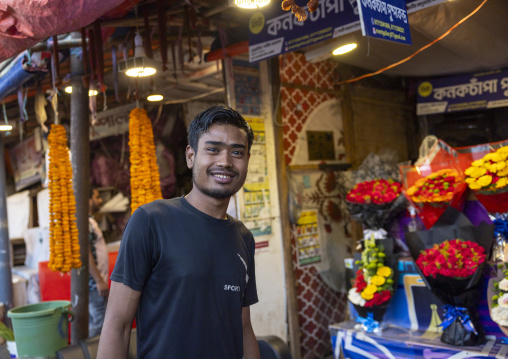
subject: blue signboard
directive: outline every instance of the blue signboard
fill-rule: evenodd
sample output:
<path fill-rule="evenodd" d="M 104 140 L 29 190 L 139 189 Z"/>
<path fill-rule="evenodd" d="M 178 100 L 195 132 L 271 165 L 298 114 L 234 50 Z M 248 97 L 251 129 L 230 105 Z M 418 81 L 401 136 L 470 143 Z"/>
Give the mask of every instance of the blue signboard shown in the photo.
<path fill-rule="evenodd" d="M 411 45 L 410 33 L 406 8 L 405 0 L 359 0 L 359 11 L 363 36 L 367 36 L 390 41 Z"/>
<path fill-rule="evenodd" d="M 361 29 L 358 4 L 356 0 L 320 0 L 317 10 L 313 13 L 307 12 L 307 19 L 303 22 L 299 22 L 291 11 L 282 10 L 280 1 L 271 1 L 270 4 L 253 12 L 249 20 L 249 52 L 250 62 L 255 62 L 299 49 L 323 41 L 350 33 Z M 446 0 L 406 0 L 407 13 L 411 13 L 445 1 Z M 297 4 L 306 9 L 305 4 L 308 0 L 296 0 Z"/>
<path fill-rule="evenodd" d="M 454 77 L 426 80 L 418 83 L 417 108 L 417 115 L 425 115 L 468 110 L 477 110 L 495 108 L 508 106 L 508 69 L 463 75 Z"/>

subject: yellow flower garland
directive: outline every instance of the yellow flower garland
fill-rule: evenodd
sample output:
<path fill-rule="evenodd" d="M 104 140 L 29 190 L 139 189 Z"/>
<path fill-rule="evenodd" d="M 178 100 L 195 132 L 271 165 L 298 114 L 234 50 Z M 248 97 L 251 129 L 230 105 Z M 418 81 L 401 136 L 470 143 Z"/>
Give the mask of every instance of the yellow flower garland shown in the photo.
<path fill-rule="evenodd" d="M 131 165 L 130 168 L 131 200 L 131 213 L 133 213 L 139 206 L 162 198 L 160 186 L 160 176 L 156 158 L 152 124 L 144 109 L 135 108 L 131 112 L 129 118 L 129 136 L 130 158 Z"/>
<path fill-rule="evenodd" d="M 49 179 L 48 185 L 50 198 L 50 258 L 48 266 L 52 271 L 59 271 L 65 273 L 74 268 L 81 268 L 80 251 L 78 233 L 76 222 L 75 198 L 72 186 L 72 170 L 67 147 L 67 138 L 65 128 L 61 125 L 52 125 L 50 133 L 48 137 L 49 153 L 50 157 L 48 173 Z"/>

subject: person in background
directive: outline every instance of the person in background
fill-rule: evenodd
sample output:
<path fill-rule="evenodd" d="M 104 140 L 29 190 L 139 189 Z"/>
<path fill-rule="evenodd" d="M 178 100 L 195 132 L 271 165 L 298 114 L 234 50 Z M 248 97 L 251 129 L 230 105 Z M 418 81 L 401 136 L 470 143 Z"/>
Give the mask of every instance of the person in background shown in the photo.
<path fill-rule="evenodd" d="M 224 105 L 216 105 L 198 114 L 188 128 L 188 145 L 186 149 L 186 161 L 193 174 L 193 188 L 186 196 L 165 200 L 158 200 L 141 206 L 133 213 L 124 232 L 115 268 L 111 276 L 112 284 L 103 332 L 100 340 L 97 359 L 127 358 L 131 327 L 136 314 L 138 358 L 156 358 L 259 359 L 259 348 L 251 323 L 249 306 L 258 302 L 254 264 L 255 245 L 253 236 L 243 224 L 226 213 L 230 199 L 243 185 L 246 178 L 251 146 L 254 138 L 252 129 L 239 113 Z"/>
<path fill-rule="evenodd" d="M 102 200 L 96 188 L 90 187 L 89 198 L 89 259 L 88 263 L 89 267 L 89 337 L 100 335 L 104 321 L 109 291 L 108 282 L 109 260 L 107 247 L 102 232 L 93 216 L 101 207 Z"/>

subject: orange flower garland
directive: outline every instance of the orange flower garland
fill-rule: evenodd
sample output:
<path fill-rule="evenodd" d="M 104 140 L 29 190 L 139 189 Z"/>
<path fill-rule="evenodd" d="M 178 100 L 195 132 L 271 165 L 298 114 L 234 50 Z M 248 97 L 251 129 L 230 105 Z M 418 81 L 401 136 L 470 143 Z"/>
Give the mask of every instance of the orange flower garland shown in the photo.
<path fill-rule="evenodd" d="M 81 267 L 80 250 L 76 220 L 75 199 L 72 184 L 72 170 L 68 152 L 66 130 L 62 125 L 52 125 L 50 133 L 48 137 L 49 153 L 50 157 L 49 166 L 49 183 L 48 185 L 50 197 L 50 258 L 48 266 L 52 271 L 59 271 L 65 273 L 74 268 L 76 269 Z"/>
<path fill-rule="evenodd" d="M 140 206 L 158 199 L 162 199 L 160 184 L 160 176 L 158 166 L 156 160 L 153 132 L 151 121 L 147 115 L 146 110 L 137 108 L 131 111 L 129 119 L 129 136 L 130 158 L 131 165 L 130 168 L 131 200 L 131 214 Z"/>

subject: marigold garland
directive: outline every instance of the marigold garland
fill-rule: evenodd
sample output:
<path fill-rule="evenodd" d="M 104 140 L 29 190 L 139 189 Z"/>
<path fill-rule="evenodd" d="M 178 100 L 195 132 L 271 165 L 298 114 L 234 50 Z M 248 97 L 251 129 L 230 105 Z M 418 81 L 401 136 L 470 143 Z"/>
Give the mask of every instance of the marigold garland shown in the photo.
<path fill-rule="evenodd" d="M 81 267 L 79 238 L 76 223 L 76 218 L 75 199 L 72 184 L 72 170 L 68 152 L 66 130 L 62 125 L 52 125 L 50 133 L 48 137 L 48 142 L 50 158 L 48 171 L 49 181 L 48 185 L 50 198 L 50 258 L 48 266 L 52 271 L 59 271 L 65 273 L 74 268 L 76 269 Z"/>
<path fill-rule="evenodd" d="M 145 109 L 134 108 L 131 112 L 129 118 L 129 136 L 130 158 L 131 165 L 130 168 L 131 200 L 131 213 L 133 213 L 139 206 L 162 198 L 160 186 L 160 175 L 156 159 L 152 125 Z"/>

